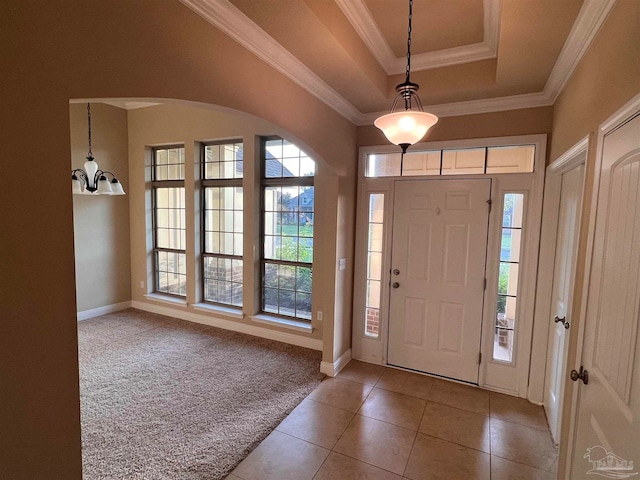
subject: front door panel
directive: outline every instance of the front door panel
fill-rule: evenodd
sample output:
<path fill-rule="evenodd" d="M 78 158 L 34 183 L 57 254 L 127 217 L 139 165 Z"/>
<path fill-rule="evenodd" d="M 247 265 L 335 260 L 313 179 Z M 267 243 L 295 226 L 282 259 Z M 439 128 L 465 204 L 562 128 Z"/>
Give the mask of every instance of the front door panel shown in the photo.
<path fill-rule="evenodd" d="M 491 179 L 477 180 L 449 180 L 397 181 L 394 202 L 394 212 L 388 358 L 389 364 L 457 379 L 477 384 L 481 333 L 489 205 Z"/>

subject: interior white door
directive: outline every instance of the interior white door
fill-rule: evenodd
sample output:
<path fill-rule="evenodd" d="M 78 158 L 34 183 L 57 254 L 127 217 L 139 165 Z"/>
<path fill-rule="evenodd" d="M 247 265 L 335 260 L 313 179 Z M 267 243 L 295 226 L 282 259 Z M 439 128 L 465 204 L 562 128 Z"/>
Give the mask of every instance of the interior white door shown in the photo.
<path fill-rule="evenodd" d="M 584 163 L 561 175 L 560 203 L 559 207 L 554 265 L 551 311 L 552 315 L 548 343 L 548 350 L 546 370 L 544 404 L 551 432 L 555 441 L 559 443 L 560 423 L 568 343 L 572 318 L 571 305 L 573 294 L 576 248 L 579 224 L 584 174 Z"/>
<path fill-rule="evenodd" d="M 640 115 L 604 136 L 595 221 L 593 250 L 586 313 L 582 366 L 588 374 L 588 383 L 580 382 L 571 472 L 571 478 L 587 478 L 587 473 L 595 473 L 612 478 L 624 478 L 640 470 L 640 357 L 638 353 L 638 326 L 640 315 Z"/>
<path fill-rule="evenodd" d="M 489 207 L 491 179 L 475 180 L 443 180 L 397 181 L 395 186 L 388 354 L 389 364 L 469 382 L 477 384 L 481 333 Z"/>

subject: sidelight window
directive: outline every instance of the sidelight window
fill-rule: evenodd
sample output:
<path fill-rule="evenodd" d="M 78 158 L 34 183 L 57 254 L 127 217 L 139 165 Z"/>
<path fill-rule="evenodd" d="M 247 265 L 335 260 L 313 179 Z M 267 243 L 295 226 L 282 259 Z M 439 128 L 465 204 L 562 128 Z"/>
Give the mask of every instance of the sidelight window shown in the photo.
<path fill-rule="evenodd" d="M 519 273 L 521 260 L 522 232 L 523 228 L 524 194 L 518 193 L 505 193 L 503 197 L 501 243 L 497 302 L 493 358 L 502 361 L 513 362 L 514 341 L 517 327 Z"/>

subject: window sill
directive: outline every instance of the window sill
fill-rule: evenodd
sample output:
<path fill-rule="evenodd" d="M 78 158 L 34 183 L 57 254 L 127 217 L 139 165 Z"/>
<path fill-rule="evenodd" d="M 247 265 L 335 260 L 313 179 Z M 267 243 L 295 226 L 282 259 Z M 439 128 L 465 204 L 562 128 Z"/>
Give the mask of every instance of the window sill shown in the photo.
<path fill-rule="evenodd" d="M 264 314 L 259 314 L 251 317 L 251 320 L 256 322 L 290 329 L 306 333 L 312 333 L 314 330 L 310 322 L 306 322 L 292 319 L 287 319 L 279 317 L 276 317 Z"/>
<path fill-rule="evenodd" d="M 203 312 L 214 314 L 220 314 L 238 319 L 244 319 L 244 314 L 241 310 L 237 308 L 227 307 L 205 303 L 198 303 L 196 304 L 192 304 L 193 309 Z"/>
<path fill-rule="evenodd" d="M 144 294 L 144 298 L 151 300 L 165 303 L 170 304 L 176 306 L 187 306 L 187 302 L 185 299 L 177 297 L 155 293 Z"/>

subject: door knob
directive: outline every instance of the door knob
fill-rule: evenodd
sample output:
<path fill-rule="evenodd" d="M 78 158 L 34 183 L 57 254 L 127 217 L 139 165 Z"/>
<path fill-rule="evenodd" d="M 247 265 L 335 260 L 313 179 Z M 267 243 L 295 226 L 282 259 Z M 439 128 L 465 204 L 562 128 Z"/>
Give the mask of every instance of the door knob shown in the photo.
<path fill-rule="evenodd" d="M 569 329 L 570 325 L 568 321 L 567 322 L 566 317 L 561 317 L 555 316 L 554 318 L 554 322 L 557 323 L 561 323 L 563 324 L 565 329 Z"/>
<path fill-rule="evenodd" d="M 575 369 L 570 372 L 570 377 L 572 381 L 582 380 L 585 385 L 589 384 L 588 383 L 588 371 L 583 369 L 581 365 L 579 372 L 575 370 Z"/>
<path fill-rule="evenodd" d="M 398 282 L 393 282 L 392 287 L 394 288 L 398 288 L 400 286 Z"/>

